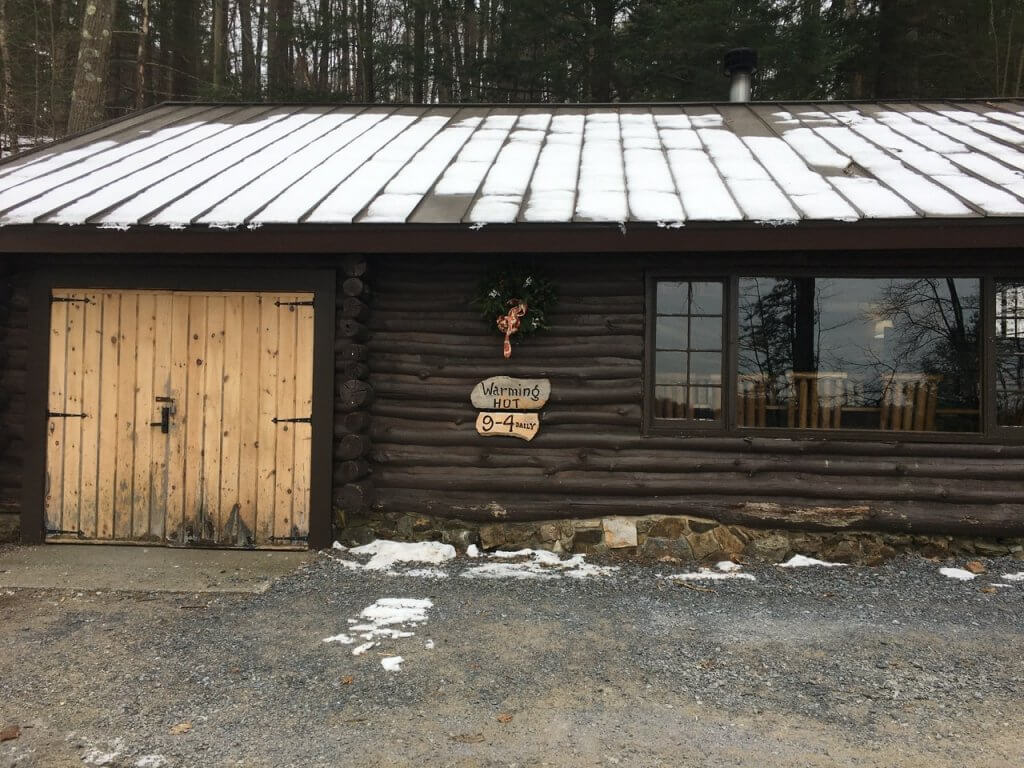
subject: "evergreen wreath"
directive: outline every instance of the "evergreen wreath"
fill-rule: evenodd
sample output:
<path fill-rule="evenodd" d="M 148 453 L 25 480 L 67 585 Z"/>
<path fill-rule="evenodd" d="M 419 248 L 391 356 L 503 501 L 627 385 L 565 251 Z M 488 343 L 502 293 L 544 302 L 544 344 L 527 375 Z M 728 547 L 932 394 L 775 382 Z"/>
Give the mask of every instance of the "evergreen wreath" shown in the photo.
<path fill-rule="evenodd" d="M 505 337 L 504 357 L 508 358 L 511 352 L 510 337 L 517 333 L 524 337 L 548 329 L 547 316 L 557 302 L 557 293 L 552 283 L 536 270 L 514 267 L 492 271 L 480 284 L 471 305 L 479 310 L 484 321 L 493 329 Z"/>

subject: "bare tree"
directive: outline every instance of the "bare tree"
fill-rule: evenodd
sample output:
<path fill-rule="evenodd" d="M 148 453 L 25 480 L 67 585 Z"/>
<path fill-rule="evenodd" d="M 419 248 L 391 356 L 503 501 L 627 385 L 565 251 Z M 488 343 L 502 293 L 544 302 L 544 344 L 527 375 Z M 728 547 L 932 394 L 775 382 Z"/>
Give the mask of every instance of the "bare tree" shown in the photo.
<path fill-rule="evenodd" d="M 115 0 L 87 0 L 84 9 L 81 39 L 75 74 L 67 132 L 73 133 L 83 130 L 103 120 L 105 116 L 105 100 L 108 76 L 112 21 L 114 16 Z"/>
<path fill-rule="evenodd" d="M 136 61 L 136 94 L 135 105 L 138 110 L 146 105 L 146 62 L 148 54 L 148 43 L 150 16 L 150 0 L 141 0 L 141 12 Z"/>
<path fill-rule="evenodd" d="M 11 67 L 11 59 L 9 45 L 9 33 L 7 19 L 7 0 L 0 0 L 0 64 L 3 74 L 2 96 L 0 96 L 0 117 L 3 123 L 0 133 L 0 144 L 5 137 L 11 152 L 16 152 L 18 148 L 18 137 L 13 115 L 14 99 L 13 77 Z M 0 145 L 0 155 L 4 153 Z"/>

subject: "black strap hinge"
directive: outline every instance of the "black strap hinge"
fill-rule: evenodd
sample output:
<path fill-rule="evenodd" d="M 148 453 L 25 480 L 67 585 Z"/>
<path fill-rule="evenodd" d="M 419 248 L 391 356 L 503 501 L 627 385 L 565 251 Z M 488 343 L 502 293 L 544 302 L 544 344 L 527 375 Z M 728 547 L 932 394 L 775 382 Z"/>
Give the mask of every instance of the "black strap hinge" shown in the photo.
<path fill-rule="evenodd" d="M 86 418 L 88 414 L 82 413 L 72 413 L 56 412 L 48 411 L 47 414 L 48 418 Z"/>
<path fill-rule="evenodd" d="M 281 542 L 293 543 L 296 542 L 308 542 L 308 535 L 304 536 L 279 537 L 275 536 L 269 537 L 269 541 L 276 543 Z"/>
<path fill-rule="evenodd" d="M 72 297 L 61 297 L 51 296 L 51 302 L 56 303 L 60 302 L 65 303 L 73 303 L 78 302 L 88 304 L 93 302 L 87 297 L 80 298 Z"/>
<path fill-rule="evenodd" d="M 278 424 L 279 423 L 312 423 L 312 417 L 292 418 L 278 418 L 276 417 L 272 419 L 272 423 Z"/>
<path fill-rule="evenodd" d="M 300 301 L 284 302 L 277 300 L 279 301 L 275 301 L 275 306 L 279 307 L 284 306 L 314 306 L 314 301 L 312 300 Z"/>

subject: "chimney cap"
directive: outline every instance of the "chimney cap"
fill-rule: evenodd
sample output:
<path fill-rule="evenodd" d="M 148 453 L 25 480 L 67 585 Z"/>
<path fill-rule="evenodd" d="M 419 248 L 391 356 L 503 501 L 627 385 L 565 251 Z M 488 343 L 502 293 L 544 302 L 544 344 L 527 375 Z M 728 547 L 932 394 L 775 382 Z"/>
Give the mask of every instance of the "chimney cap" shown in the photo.
<path fill-rule="evenodd" d="M 724 75 L 730 76 L 736 73 L 752 73 L 756 70 L 758 59 L 756 50 L 745 47 L 731 49 L 726 52 L 723 58 Z"/>

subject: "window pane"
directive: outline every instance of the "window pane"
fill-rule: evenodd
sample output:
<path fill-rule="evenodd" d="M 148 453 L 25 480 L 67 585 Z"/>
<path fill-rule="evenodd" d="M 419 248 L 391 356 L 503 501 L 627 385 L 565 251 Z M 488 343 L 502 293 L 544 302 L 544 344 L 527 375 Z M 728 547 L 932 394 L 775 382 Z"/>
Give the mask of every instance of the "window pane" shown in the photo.
<path fill-rule="evenodd" d="M 686 388 L 682 386 L 655 386 L 655 400 L 654 413 L 655 417 L 668 418 L 686 418 Z"/>
<path fill-rule="evenodd" d="M 711 383 L 720 384 L 722 367 L 721 362 L 721 354 L 717 352 L 692 352 L 690 356 L 690 383 Z"/>
<path fill-rule="evenodd" d="M 719 282 L 694 282 L 692 286 L 692 301 L 690 309 L 690 315 L 721 315 L 723 311 L 723 284 Z"/>
<path fill-rule="evenodd" d="M 996 422 L 1001 426 L 1024 427 L 1024 281 L 997 281 L 995 285 L 996 349 Z"/>
<path fill-rule="evenodd" d="M 656 356 L 656 384 L 685 384 L 687 369 L 687 353 L 674 351 L 657 351 Z"/>
<path fill-rule="evenodd" d="M 657 317 L 656 334 L 656 349 L 676 349 L 683 350 L 687 349 L 688 343 L 687 338 L 688 318 L 682 317 L 669 316 L 669 317 Z"/>
<path fill-rule="evenodd" d="M 739 279 L 739 334 L 737 399 L 740 425 L 799 428 L 969 432 L 980 432 L 979 361 L 980 280 L 971 279 L 920 278 L 888 279 L 760 277 Z"/>
<path fill-rule="evenodd" d="M 690 386 L 689 397 L 690 418 L 701 420 L 718 420 L 721 415 L 722 389 L 717 386 Z"/>
<path fill-rule="evenodd" d="M 689 283 L 683 282 L 660 281 L 657 285 L 657 305 L 656 310 L 658 314 L 685 314 L 688 310 L 688 289 Z"/>
<path fill-rule="evenodd" d="M 695 317 L 690 320 L 690 348 L 697 350 L 713 350 L 717 351 L 722 349 L 722 317 Z"/>

